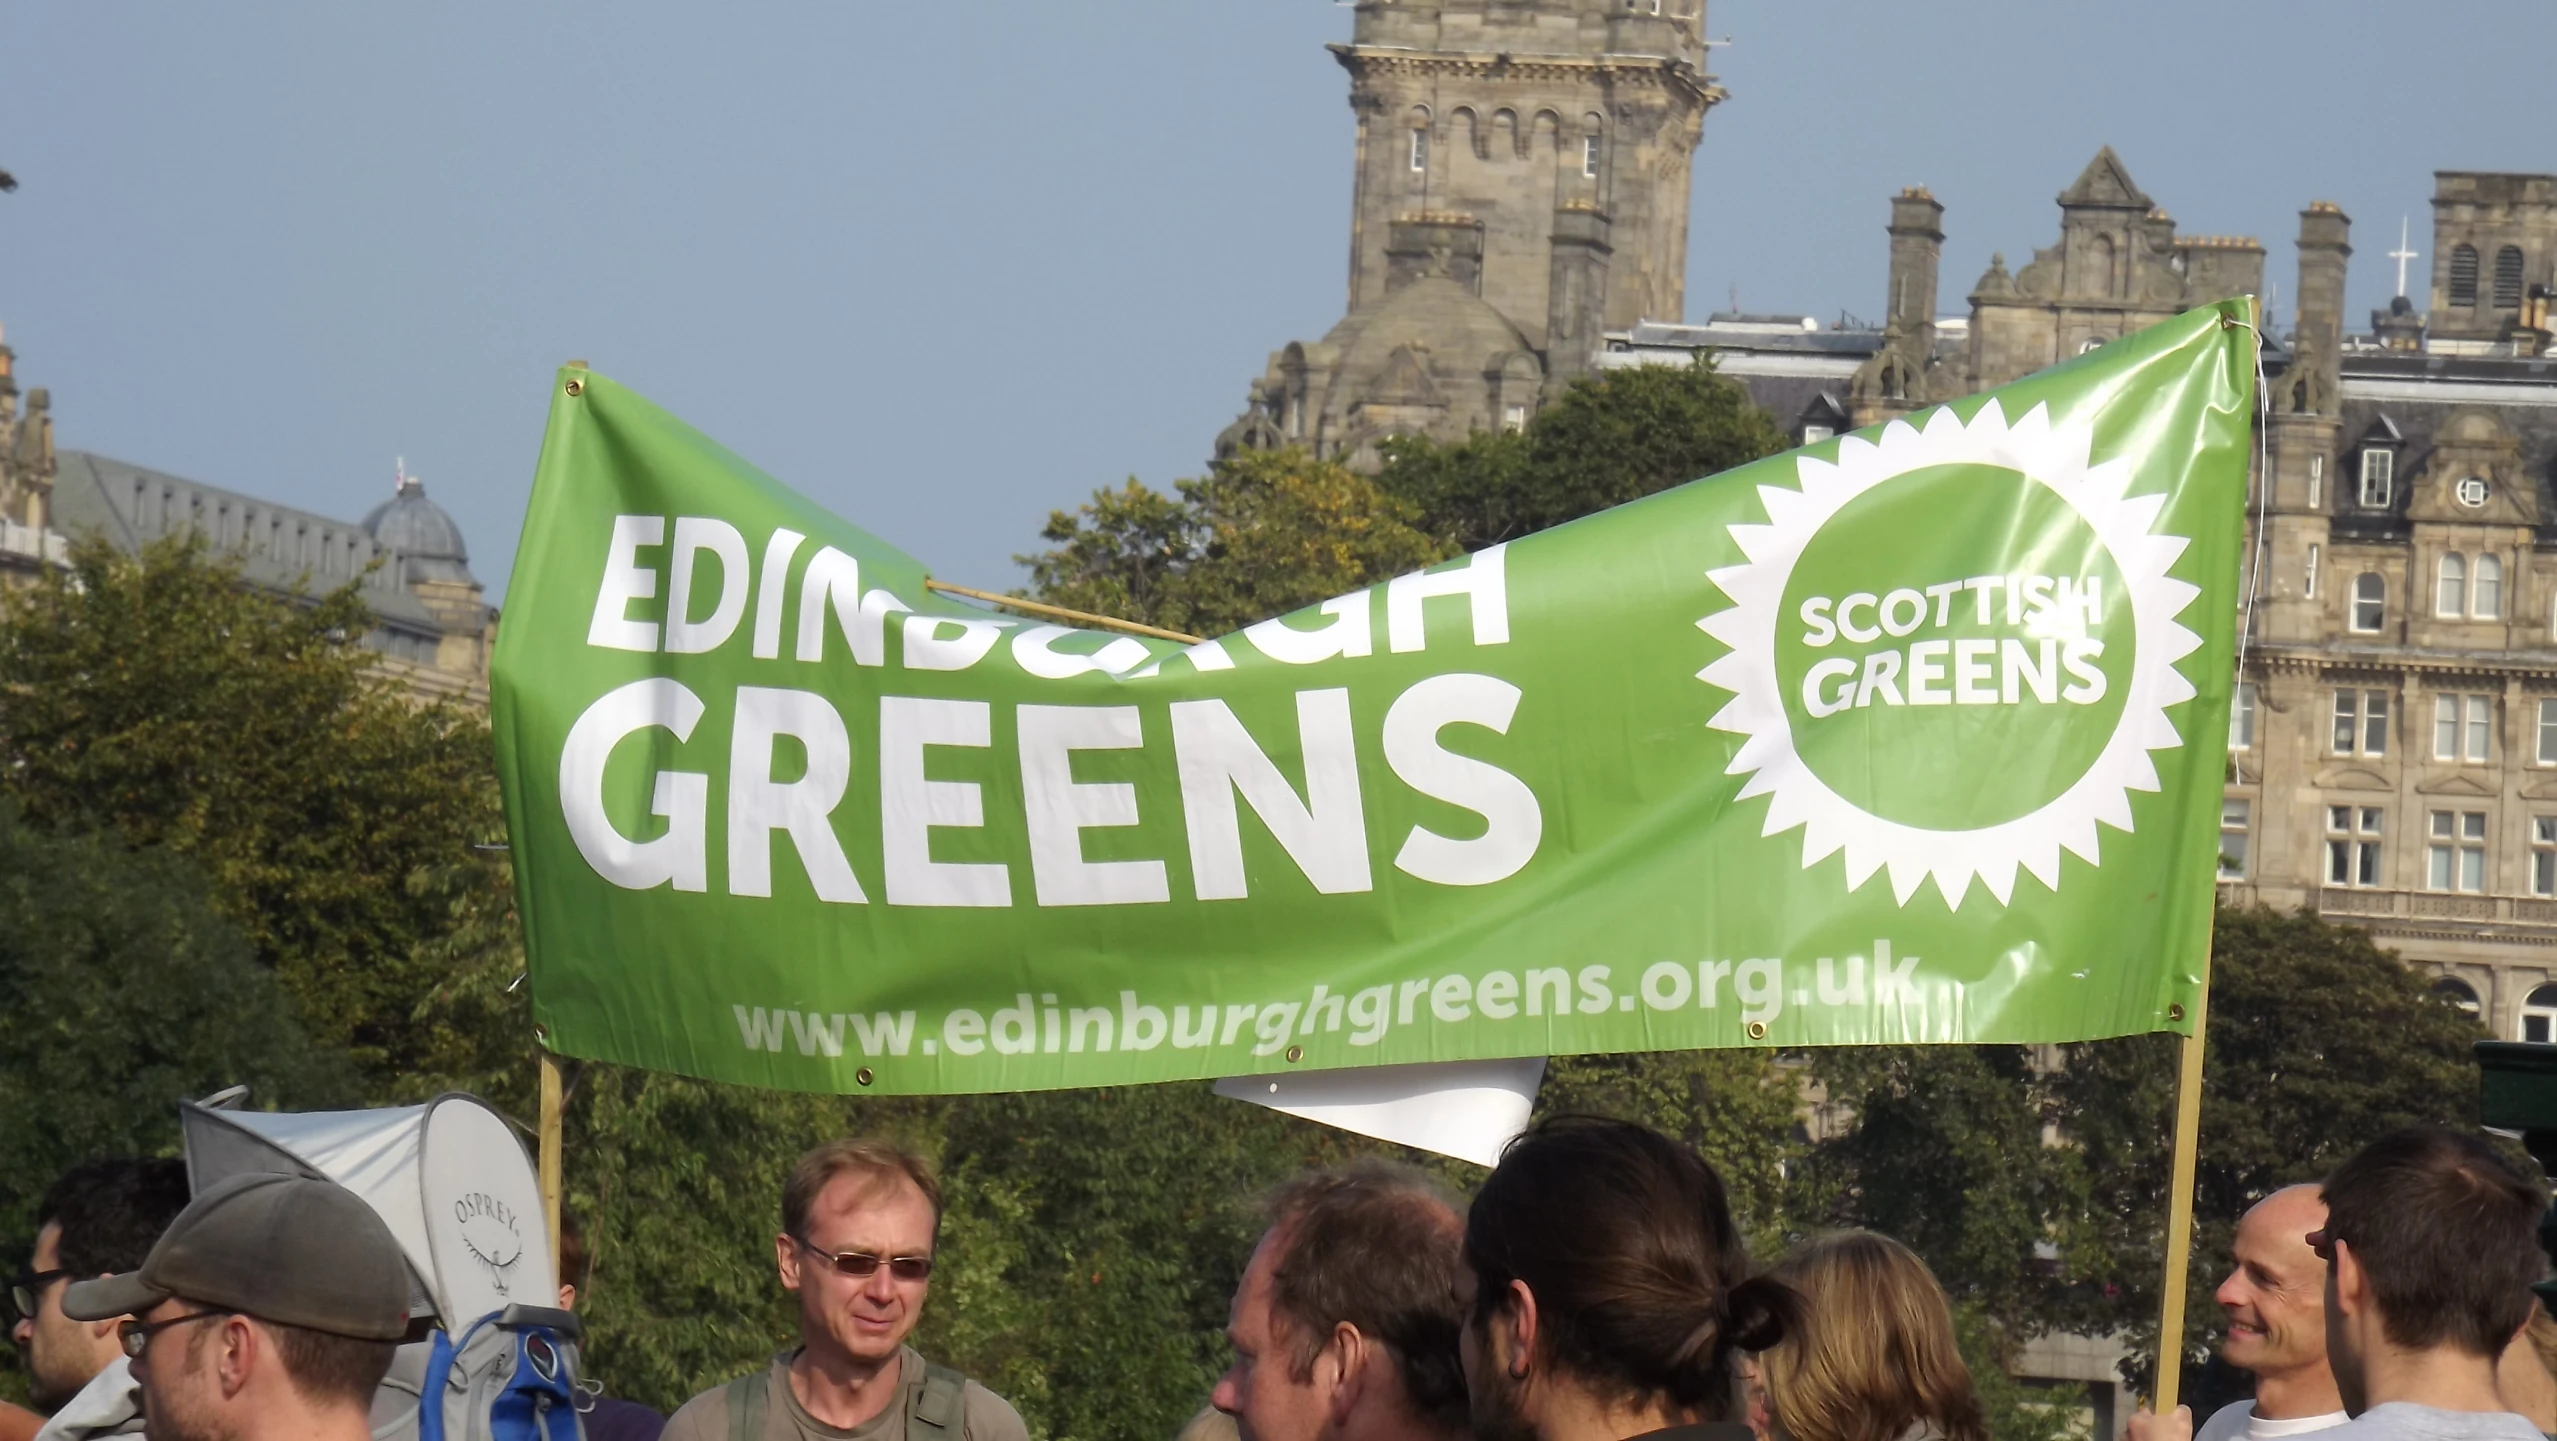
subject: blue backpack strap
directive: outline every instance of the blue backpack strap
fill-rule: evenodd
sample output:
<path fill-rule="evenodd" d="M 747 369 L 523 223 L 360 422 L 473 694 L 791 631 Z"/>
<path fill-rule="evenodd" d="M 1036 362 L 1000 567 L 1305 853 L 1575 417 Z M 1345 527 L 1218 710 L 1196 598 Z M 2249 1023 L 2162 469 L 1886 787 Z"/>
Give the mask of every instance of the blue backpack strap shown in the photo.
<path fill-rule="evenodd" d="M 429 1357 L 420 1389 L 418 1413 L 418 1441 L 446 1441 L 445 1399 L 457 1350 L 449 1332 L 439 1329 L 432 1334 Z"/>
<path fill-rule="evenodd" d="M 768 1369 L 733 1380 L 724 1388 L 724 1398 L 729 1420 L 729 1441 L 759 1441 L 767 1412 L 771 1373 Z"/>

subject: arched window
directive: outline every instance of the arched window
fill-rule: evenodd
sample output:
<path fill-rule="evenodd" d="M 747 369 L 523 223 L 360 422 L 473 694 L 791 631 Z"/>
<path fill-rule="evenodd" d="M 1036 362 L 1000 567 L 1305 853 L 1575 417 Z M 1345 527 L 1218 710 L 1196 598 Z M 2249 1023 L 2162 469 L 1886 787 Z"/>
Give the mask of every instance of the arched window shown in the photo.
<path fill-rule="evenodd" d="M 1407 123 L 1410 129 L 1408 164 L 1410 171 L 1421 174 L 1428 169 L 1430 146 L 1430 129 L 1433 122 L 1433 115 L 1427 106 L 1416 105 L 1408 112 Z"/>
<path fill-rule="evenodd" d="M 2099 294 L 2111 297 L 2116 291 L 2116 263 L 2115 248 L 2110 237 L 2099 235 L 2094 238 L 2090 248 L 2091 271 Z"/>
<path fill-rule="evenodd" d="M 2433 994 L 2448 1002 L 2473 1018 L 2479 1016 L 2482 1010 L 2479 996 L 2468 983 L 2456 977 L 2444 976 L 2435 980 L 2429 988 Z"/>
<path fill-rule="evenodd" d="M 2480 555 L 2476 560 L 2472 594 L 2471 614 L 2478 619 L 2499 619 L 2501 611 L 2502 578 L 2500 559 L 2493 555 Z"/>
<path fill-rule="evenodd" d="M 2520 1039 L 2526 1042 L 2546 1044 L 2557 1038 L 2551 1027 L 2557 1026 L 2557 984 L 2544 984 L 2532 990 L 2525 999 L 2520 1016 Z"/>
<path fill-rule="evenodd" d="M 2505 246 L 2498 251 L 2495 263 L 2493 290 L 2493 303 L 2497 308 L 2518 308 L 2522 295 L 2523 253 L 2518 247 Z"/>
<path fill-rule="evenodd" d="M 2478 254 L 2474 247 L 2462 243 L 2451 252 L 2449 280 L 2449 303 L 2454 306 L 2474 306 L 2477 298 Z"/>
<path fill-rule="evenodd" d="M 2436 615 L 2446 617 L 2457 617 L 2465 612 L 2467 595 L 2465 559 L 2458 552 L 2443 554 L 2438 564 Z"/>
<path fill-rule="evenodd" d="M 2349 626 L 2355 632 L 2372 633 L 2380 630 L 2383 622 L 2386 584 L 2385 578 L 2379 573 L 2366 572 L 2356 576 Z"/>

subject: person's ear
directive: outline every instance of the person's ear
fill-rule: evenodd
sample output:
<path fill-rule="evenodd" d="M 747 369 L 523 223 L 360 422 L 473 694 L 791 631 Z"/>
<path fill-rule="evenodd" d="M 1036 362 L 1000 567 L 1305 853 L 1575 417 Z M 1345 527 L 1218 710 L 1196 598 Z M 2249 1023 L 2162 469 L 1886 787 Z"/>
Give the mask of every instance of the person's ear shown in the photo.
<path fill-rule="evenodd" d="M 254 1323 L 245 1316 L 234 1314 L 221 1318 L 211 1345 L 216 1376 L 222 1395 L 227 1399 L 236 1398 L 247 1385 L 253 1372 L 262 1364 L 272 1365 L 280 1361 Z"/>
<path fill-rule="evenodd" d="M 797 1292 L 801 1287 L 800 1260 L 796 1243 L 788 1234 L 777 1234 L 775 1244 L 776 1266 L 780 1283 L 786 1290 Z"/>
<path fill-rule="evenodd" d="M 1540 1320 L 1536 1300 L 1531 1289 L 1522 1281 L 1513 1279 L 1509 1282 L 1497 1314 L 1506 1320 L 1511 1345 L 1500 1360 L 1503 1367 L 1512 1380 L 1524 1380 L 1531 1370 L 1537 1343 Z"/>
<path fill-rule="evenodd" d="M 578 1297 L 578 1289 L 575 1285 L 563 1282 L 558 1289 L 558 1308 L 564 1310 L 573 1310 Z"/>
<path fill-rule="evenodd" d="M 1333 1428 L 1346 1427 L 1371 1379 L 1367 1375 L 1370 1363 L 1382 1355 L 1354 1325 L 1344 1322 L 1337 1324 L 1333 1334 L 1316 1361 L 1315 1384 L 1329 1387 L 1325 1413 Z"/>
<path fill-rule="evenodd" d="M 2329 1269 L 2330 1282 L 2336 1306 L 2347 1317 L 2357 1316 L 2368 1304 L 2368 1278 L 2348 1243 L 2339 1239 L 2331 1242 L 2332 1258 Z"/>

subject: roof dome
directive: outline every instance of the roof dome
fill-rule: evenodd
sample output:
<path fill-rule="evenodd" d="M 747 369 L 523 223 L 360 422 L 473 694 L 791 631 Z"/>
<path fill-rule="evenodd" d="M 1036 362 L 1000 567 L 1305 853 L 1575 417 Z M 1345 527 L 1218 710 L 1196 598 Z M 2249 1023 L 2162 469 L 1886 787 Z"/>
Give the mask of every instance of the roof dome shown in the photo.
<path fill-rule="evenodd" d="M 477 584 L 467 565 L 467 549 L 458 526 L 442 508 L 427 498 L 420 479 L 402 473 L 394 497 L 371 511 L 362 521 L 362 529 L 382 547 L 398 554 L 403 584 L 426 581 L 454 581 Z"/>

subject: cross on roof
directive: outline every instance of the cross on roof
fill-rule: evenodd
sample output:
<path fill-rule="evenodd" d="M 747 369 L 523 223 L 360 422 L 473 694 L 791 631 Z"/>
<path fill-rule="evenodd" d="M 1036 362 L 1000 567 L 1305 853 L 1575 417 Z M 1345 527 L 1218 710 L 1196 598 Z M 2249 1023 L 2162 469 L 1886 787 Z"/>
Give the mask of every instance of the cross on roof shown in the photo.
<path fill-rule="evenodd" d="M 2400 244 L 2398 248 L 2386 253 L 2387 257 L 2397 261 L 2397 296 L 2404 297 L 2407 292 L 2407 267 L 2409 262 L 2420 254 L 2409 249 L 2408 220 L 2402 216 Z"/>

